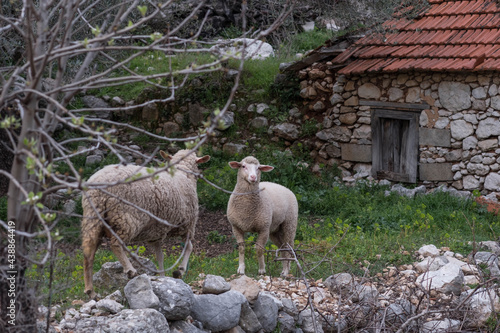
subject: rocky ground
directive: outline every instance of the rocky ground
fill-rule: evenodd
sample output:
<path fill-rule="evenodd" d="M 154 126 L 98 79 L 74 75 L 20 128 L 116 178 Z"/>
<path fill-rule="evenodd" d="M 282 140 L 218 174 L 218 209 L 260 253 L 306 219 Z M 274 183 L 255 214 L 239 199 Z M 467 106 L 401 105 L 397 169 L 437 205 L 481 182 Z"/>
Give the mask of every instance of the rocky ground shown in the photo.
<path fill-rule="evenodd" d="M 498 263 L 500 243 L 491 241 L 474 255 L 454 253 L 449 249 L 426 246 L 414 254 L 414 264 L 386 268 L 383 273 L 371 274 L 368 270 L 365 276 L 354 276 L 349 273 L 342 273 L 316 280 L 297 277 L 286 278 L 263 276 L 244 285 L 255 284 L 257 288 L 256 296 L 259 292 L 273 296 L 281 306 L 290 299 L 296 309 L 296 318 L 291 327 L 302 326 L 300 330 L 282 332 L 316 332 L 303 322 L 300 314 L 310 313 L 311 304 L 316 314 L 316 331 L 348 331 L 353 329 L 364 332 L 469 332 L 474 331 L 495 332 L 500 326 L 495 320 L 500 307 L 496 282 L 500 274 Z M 206 256 L 212 257 L 233 251 L 235 247 L 230 226 L 224 211 L 211 211 L 201 208 L 199 222 L 194 243 L 195 253 L 204 252 Z M 83 306 L 89 314 L 83 314 L 82 310 L 66 309 L 64 316 L 70 324 L 52 322 L 56 332 L 73 332 L 71 323 L 77 325 L 80 320 L 92 330 L 97 323 L 86 322 L 97 315 L 99 322 L 118 320 L 117 325 L 130 316 L 158 316 L 154 309 L 130 310 L 99 308 L 96 304 Z M 198 281 L 189 284 L 195 295 L 204 295 L 208 276 L 200 275 Z M 477 201 L 488 206 L 489 210 L 496 211 L 499 205 L 497 196 L 480 197 Z M 409 189 L 393 186 L 392 190 L 410 197 L 419 194 L 422 188 Z M 168 240 L 163 247 L 168 250 L 181 244 L 181 240 Z M 171 326 L 197 323 L 188 318 L 175 323 L 167 318 Z M 286 324 L 280 320 L 288 317 L 280 307 L 276 319 L 282 325 Z M 230 282 L 239 278 L 235 275 L 225 280 Z M 130 301 L 124 299 L 118 303 L 125 304 Z M 455 190 L 452 195 L 464 195 Z M 82 305 L 85 301 L 79 301 L 74 305 Z M 257 312 L 254 304 L 250 302 L 252 309 Z M 190 326 L 191 332 L 199 332 Z M 229 332 L 243 332 L 240 330 L 230 330 Z M 151 281 L 157 281 L 156 277 L 151 277 Z M 101 305 L 110 301 L 104 299 Z M 214 301 L 219 298 L 213 294 Z M 173 329 L 172 332 L 183 331 Z"/>
<path fill-rule="evenodd" d="M 141 275 L 129 281 L 124 273 L 110 267 L 119 265 L 118 262 L 104 264 L 101 271 L 108 270 L 104 275 L 116 274 L 106 283 L 94 278 L 96 284 L 103 283 L 108 284 L 123 279 L 125 297 L 118 291 L 98 301 L 80 302 L 81 307 L 67 309 L 62 320 L 53 322 L 53 332 L 93 332 L 99 328 L 128 329 L 122 332 L 165 332 L 157 327 L 170 327 L 170 332 L 222 332 L 227 333 L 250 332 L 282 332 L 293 333 L 338 332 L 497 332 L 500 327 L 496 318 L 500 307 L 496 280 L 500 275 L 498 264 L 499 244 L 493 241 L 478 244 L 482 250 L 473 255 L 464 255 L 430 245 L 423 246 L 415 254 L 415 264 L 388 268 L 377 275 L 354 276 L 349 273 L 341 273 L 317 280 L 289 277 L 285 279 L 277 277 L 264 276 L 257 280 L 244 276 L 227 278 L 200 275 L 199 280 L 188 285 L 178 279 Z M 138 323 L 135 327 L 129 327 L 131 321 Z M 123 304 L 128 304 L 131 309 L 125 309 Z"/>

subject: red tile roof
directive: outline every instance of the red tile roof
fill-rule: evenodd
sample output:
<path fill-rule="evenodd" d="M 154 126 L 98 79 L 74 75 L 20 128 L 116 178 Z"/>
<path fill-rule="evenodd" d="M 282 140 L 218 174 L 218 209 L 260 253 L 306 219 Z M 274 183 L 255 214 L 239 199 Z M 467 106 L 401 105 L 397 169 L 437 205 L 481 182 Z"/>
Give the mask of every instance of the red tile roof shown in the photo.
<path fill-rule="evenodd" d="M 474 71 L 493 70 L 500 71 L 500 5 L 497 5 L 497 0 L 429 0 L 430 7 L 413 20 L 402 19 L 394 19 L 383 24 L 388 29 L 385 34 L 375 34 L 369 35 L 359 40 L 335 58 L 332 62 L 347 65 L 338 72 L 342 74 L 357 74 L 375 72 L 426 71 Z"/>

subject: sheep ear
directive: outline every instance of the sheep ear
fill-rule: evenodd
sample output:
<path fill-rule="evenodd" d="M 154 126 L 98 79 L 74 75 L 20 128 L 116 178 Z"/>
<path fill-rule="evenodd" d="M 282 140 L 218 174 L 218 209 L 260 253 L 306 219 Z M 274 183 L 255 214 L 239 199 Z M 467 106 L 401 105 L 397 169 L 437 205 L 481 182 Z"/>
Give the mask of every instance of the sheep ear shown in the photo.
<path fill-rule="evenodd" d="M 260 165 L 259 168 L 260 171 L 265 172 L 269 172 L 273 170 L 274 168 L 274 167 L 267 165 Z"/>
<path fill-rule="evenodd" d="M 160 154 L 165 160 L 170 161 L 172 158 L 172 156 L 171 156 L 167 153 L 162 150 L 161 149 Z"/>
<path fill-rule="evenodd" d="M 196 163 L 199 164 L 208 162 L 210 160 L 210 156 L 208 155 L 206 155 L 202 157 L 196 159 Z"/>
<path fill-rule="evenodd" d="M 235 169 L 239 169 L 241 167 L 241 163 L 236 161 L 232 161 L 228 163 L 231 168 Z"/>

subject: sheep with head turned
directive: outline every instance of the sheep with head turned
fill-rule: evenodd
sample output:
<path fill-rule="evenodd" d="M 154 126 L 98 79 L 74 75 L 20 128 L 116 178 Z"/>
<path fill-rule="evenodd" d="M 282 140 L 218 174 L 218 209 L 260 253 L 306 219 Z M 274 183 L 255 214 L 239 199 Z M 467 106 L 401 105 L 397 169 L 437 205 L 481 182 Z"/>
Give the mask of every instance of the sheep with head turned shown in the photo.
<path fill-rule="evenodd" d="M 227 209 L 227 217 L 232 227 L 233 233 L 239 245 L 239 261 L 238 274 L 245 274 L 245 266 L 244 257 L 245 249 L 244 232 L 254 232 L 258 233 L 255 247 L 259 265 L 258 274 L 265 274 L 264 249 L 269 238 L 279 248 L 284 250 L 293 247 L 296 232 L 298 215 L 298 204 L 294 193 L 284 186 L 270 182 L 260 182 L 261 172 L 269 172 L 275 168 L 268 165 L 261 165 L 255 157 L 247 156 L 240 162 L 233 161 L 229 162 L 230 167 L 238 170 L 237 182 L 233 192 L 230 197 Z M 283 269 L 281 275 L 285 276 L 289 274 L 290 261 L 285 259 L 290 257 L 289 251 L 281 251 L 283 262 Z"/>
<path fill-rule="evenodd" d="M 89 178 L 85 186 L 89 188 L 82 197 L 83 214 L 82 225 L 82 245 L 84 257 L 84 271 L 85 291 L 91 298 L 95 298 L 92 277 L 94 257 L 103 237 L 107 236 L 110 240 L 111 249 L 118 258 L 129 278 L 136 276 L 137 272 L 128 259 L 123 245 L 140 242 L 144 242 L 152 246 L 156 254 L 160 272 L 164 276 L 163 252 L 160 246 L 166 237 L 186 237 L 185 250 L 179 269 L 181 275 L 185 273 L 192 247 L 192 242 L 198 217 L 197 175 L 199 171 L 198 164 L 209 161 L 210 156 L 198 157 L 188 150 L 181 150 L 171 157 L 161 150 L 161 154 L 172 166 L 171 172 L 154 168 L 148 170 L 144 167 L 135 165 L 108 165 Z M 159 172 L 154 176 L 133 181 L 135 177 L 144 176 L 152 172 Z"/>

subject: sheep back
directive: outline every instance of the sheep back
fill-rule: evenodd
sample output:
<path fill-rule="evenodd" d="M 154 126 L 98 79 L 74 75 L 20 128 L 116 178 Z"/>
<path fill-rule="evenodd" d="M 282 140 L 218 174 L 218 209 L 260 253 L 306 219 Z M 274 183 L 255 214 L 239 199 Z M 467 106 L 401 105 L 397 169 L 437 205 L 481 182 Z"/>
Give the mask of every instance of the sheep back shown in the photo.
<path fill-rule="evenodd" d="M 295 194 L 290 190 L 282 185 L 270 182 L 261 182 L 258 187 L 262 189 L 261 194 L 263 202 L 267 202 L 271 206 L 272 214 L 272 223 L 270 229 L 271 233 L 275 232 L 283 222 L 288 221 L 292 222 L 297 221 L 298 215 L 298 203 Z"/>
<path fill-rule="evenodd" d="M 166 238 L 167 233 L 171 236 L 182 236 L 189 232 L 194 235 L 196 222 L 198 218 L 198 199 L 196 189 L 196 179 L 185 172 L 177 170 L 172 177 L 168 172 L 161 172 L 154 178 L 149 178 L 137 181 L 114 185 L 105 189 L 110 195 L 97 189 L 92 189 L 88 191 L 88 200 L 85 196 L 82 203 L 85 216 L 95 215 L 89 201 L 90 199 L 107 222 L 123 241 L 153 241 Z M 146 168 L 133 165 L 111 165 L 105 167 L 89 178 L 88 182 L 97 183 L 110 183 L 122 181 L 138 174 L 147 175 Z M 155 219 L 146 213 L 120 200 L 126 200 L 177 227 L 168 226 Z M 83 219 L 87 223 L 100 223 L 99 219 Z M 122 218 L 127 214 L 133 215 L 133 219 Z M 187 169 L 188 164 L 182 162 L 178 164 Z M 91 226 L 82 226 L 83 232 Z"/>

